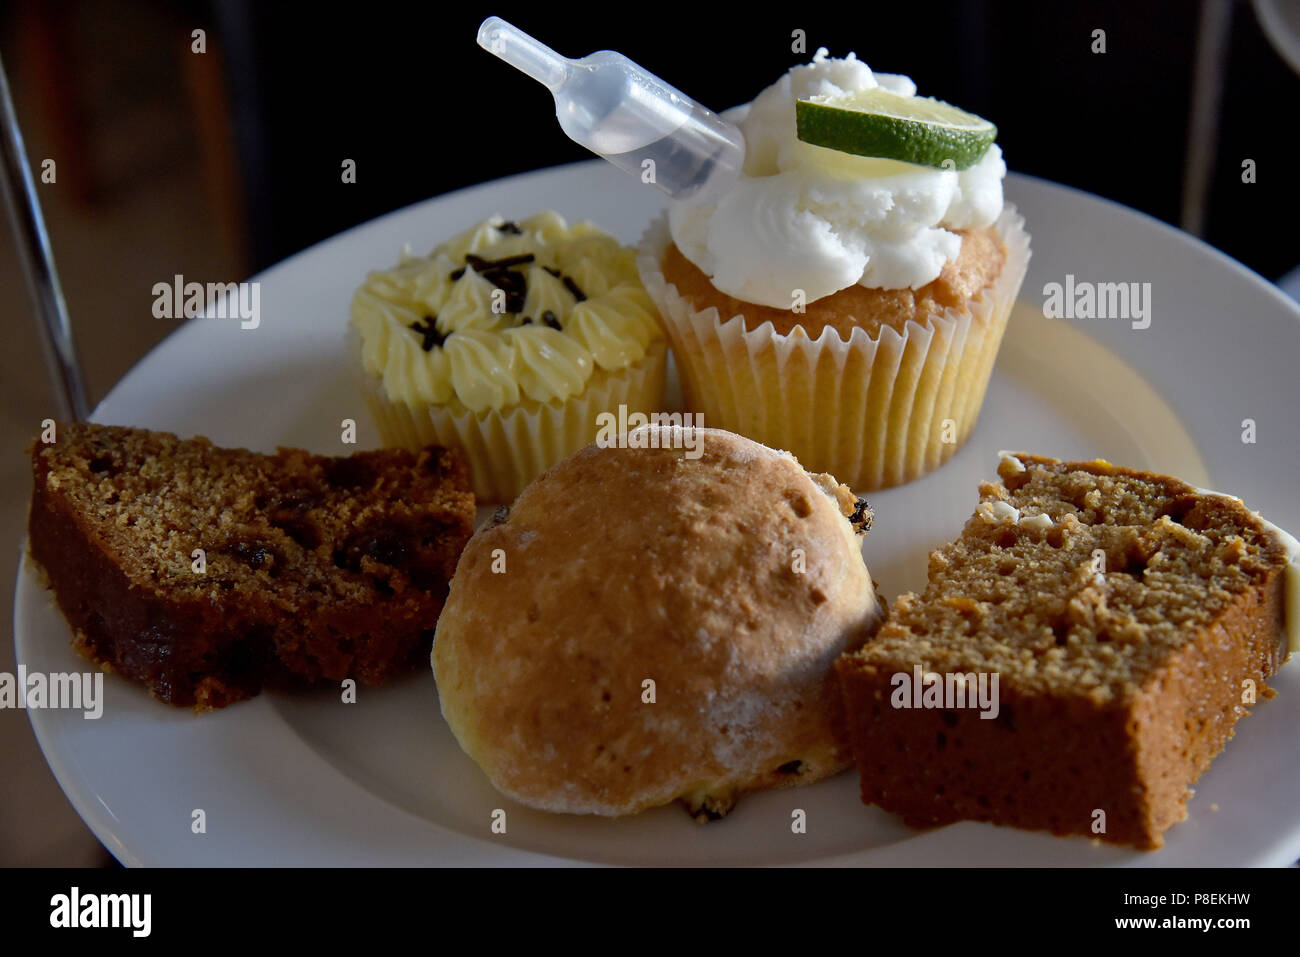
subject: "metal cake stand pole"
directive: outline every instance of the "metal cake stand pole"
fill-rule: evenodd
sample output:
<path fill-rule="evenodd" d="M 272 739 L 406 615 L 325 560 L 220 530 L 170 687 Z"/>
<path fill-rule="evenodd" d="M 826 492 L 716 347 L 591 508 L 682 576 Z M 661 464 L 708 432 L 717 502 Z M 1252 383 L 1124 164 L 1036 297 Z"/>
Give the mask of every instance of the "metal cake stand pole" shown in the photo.
<path fill-rule="evenodd" d="M 90 411 L 66 306 L 10 91 L 4 64 L 0 59 L 0 180 L 28 290 L 34 304 L 48 369 L 61 418 L 84 422 Z"/>

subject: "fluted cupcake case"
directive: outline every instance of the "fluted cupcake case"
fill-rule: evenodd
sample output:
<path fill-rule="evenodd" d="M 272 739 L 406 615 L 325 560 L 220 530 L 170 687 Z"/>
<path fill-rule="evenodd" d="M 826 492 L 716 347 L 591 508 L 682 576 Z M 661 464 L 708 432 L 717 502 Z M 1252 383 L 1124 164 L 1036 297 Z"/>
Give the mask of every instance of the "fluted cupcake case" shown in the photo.
<path fill-rule="evenodd" d="M 361 389 L 384 445 L 416 449 L 431 444 L 460 448 L 469 462 L 475 495 L 481 503 L 510 503 L 524 487 L 546 469 L 594 441 L 601 427 L 597 416 L 625 405 L 629 413 L 649 414 L 662 408 L 666 367 L 667 345 L 659 338 L 648 345 L 645 357 L 616 373 L 596 368 L 583 393 L 568 398 L 541 403 L 528 399 L 504 409 L 473 412 L 457 402 L 443 406 L 412 406 L 390 399 L 380 379 L 366 372 L 359 361 L 356 366 Z M 360 345 L 354 340 L 351 351 L 360 359 Z M 348 334 L 356 340 L 355 329 Z"/>
<path fill-rule="evenodd" d="M 705 425 L 723 428 L 793 453 L 808 470 L 829 472 L 858 491 L 872 491 L 913 480 L 945 463 L 967 439 L 975 425 L 1010 312 L 1024 278 L 1030 254 L 1023 218 L 1008 204 L 995 225 L 1006 247 L 1006 260 L 997 278 L 969 301 L 967 309 L 950 308 L 933 320 L 907 322 L 902 333 L 883 323 L 875 339 L 859 326 L 846 341 L 829 325 L 813 340 L 801 326 L 782 336 L 769 321 L 748 331 L 742 313 L 722 319 L 716 306 L 697 312 L 665 277 L 662 266 L 671 238 L 665 216 L 651 224 L 638 247 L 638 267 L 644 286 L 658 307 L 677 362 L 688 409 L 703 413 Z"/>

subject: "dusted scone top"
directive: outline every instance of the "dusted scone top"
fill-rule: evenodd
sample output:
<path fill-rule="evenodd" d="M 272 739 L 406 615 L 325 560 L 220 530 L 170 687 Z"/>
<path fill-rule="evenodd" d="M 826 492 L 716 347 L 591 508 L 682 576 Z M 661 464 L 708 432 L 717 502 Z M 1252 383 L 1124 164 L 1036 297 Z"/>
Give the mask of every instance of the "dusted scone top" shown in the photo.
<path fill-rule="evenodd" d="M 528 486 L 505 517 L 477 532 L 462 556 L 435 637 L 433 663 L 443 713 L 458 741 L 501 791 L 527 805 L 552 811 L 620 815 L 683 799 L 694 814 L 718 816 L 741 791 L 817 780 L 846 766 L 849 757 L 835 733 L 842 717 L 831 665 L 840 653 L 865 641 L 881 614 L 851 521 L 854 497 L 829 476 L 811 476 L 793 458 L 728 432 L 648 427 L 629 436 L 629 445 L 687 444 L 688 448 L 585 448 Z"/>

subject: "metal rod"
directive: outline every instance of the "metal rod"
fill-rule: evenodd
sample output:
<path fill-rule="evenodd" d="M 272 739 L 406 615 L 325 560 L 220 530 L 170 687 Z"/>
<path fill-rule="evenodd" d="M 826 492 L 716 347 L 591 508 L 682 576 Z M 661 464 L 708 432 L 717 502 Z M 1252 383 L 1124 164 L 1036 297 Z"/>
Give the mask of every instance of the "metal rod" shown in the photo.
<path fill-rule="evenodd" d="M 1183 229 L 1196 236 L 1204 236 L 1212 174 L 1216 157 L 1224 76 L 1231 30 L 1232 6 L 1230 0 L 1202 0 L 1193 75 L 1180 222 Z"/>
<path fill-rule="evenodd" d="M 30 295 L 36 310 L 37 323 L 60 416 L 65 419 L 84 422 L 90 411 L 66 306 L 10 91 L 6 71 L 0 58 L 0 183 Z"/>

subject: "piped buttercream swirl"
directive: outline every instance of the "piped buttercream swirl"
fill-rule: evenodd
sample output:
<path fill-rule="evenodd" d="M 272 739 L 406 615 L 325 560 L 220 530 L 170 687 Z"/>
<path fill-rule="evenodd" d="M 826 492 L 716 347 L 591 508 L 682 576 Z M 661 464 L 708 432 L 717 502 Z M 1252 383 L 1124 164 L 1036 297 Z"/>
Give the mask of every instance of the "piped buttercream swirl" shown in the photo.
<path fill-rule="evenodd" d="M 404 249 L 397 266 L 369 273 L 351 301 L 351 322 L 360 337 L 364 370 L 381 380 L 389 399 L 409 405 L 460 405 L 472 411 L 499 410 L 527 400 L 544 403 L 580 394 L 597 367 L 613 373 L 637 363 L 660 333 L 652 303 L 637 275 L 634 253 L 588 221 L 569 226 L 558 213 L 545 211 L 514 224 L 494 216 L 419 257 Z"/>

